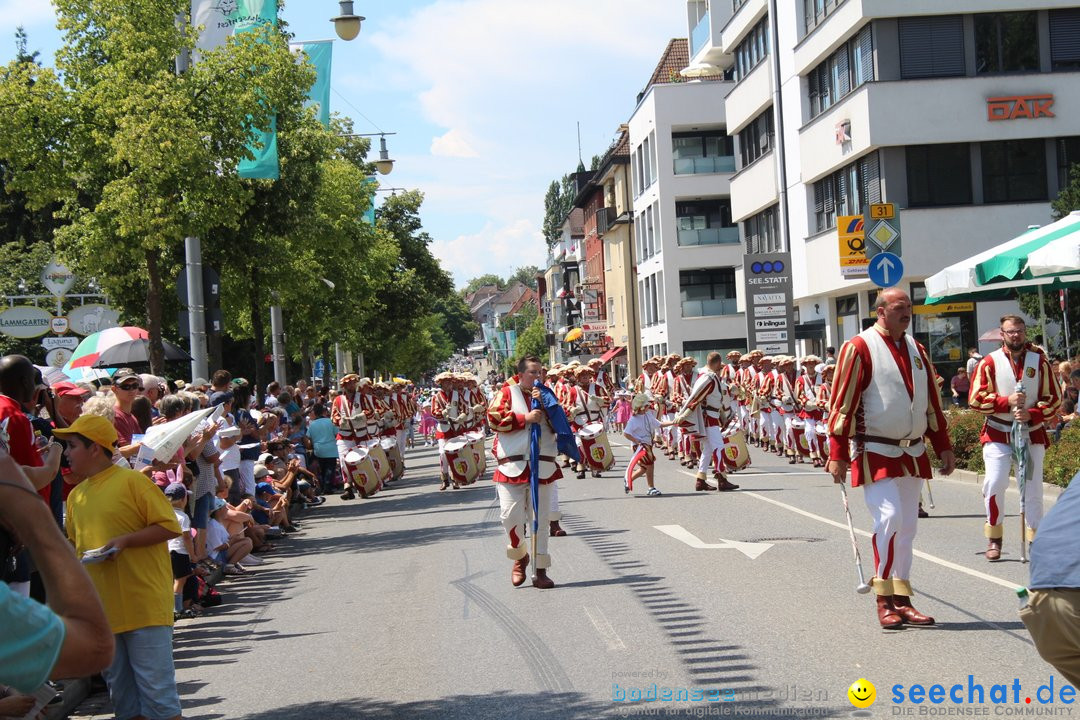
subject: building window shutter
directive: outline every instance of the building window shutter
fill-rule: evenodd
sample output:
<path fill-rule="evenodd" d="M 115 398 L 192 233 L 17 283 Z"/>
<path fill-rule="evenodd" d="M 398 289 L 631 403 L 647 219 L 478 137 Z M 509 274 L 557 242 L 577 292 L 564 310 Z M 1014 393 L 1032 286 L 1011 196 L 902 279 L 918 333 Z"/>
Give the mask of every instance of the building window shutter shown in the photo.
<path fill-rule="evenodd" d="M 901 18 L 898 23 L 901 57 L 901 77 L 905 79 L 931 77 L 959 76 L 964 74 L 964 44 L 963 21 L 961 16 Z"/>
<path fill-rule="evenodd" d="M 1050 38 L 1052 61 L 1054 69 L 1073 69 L 1080 68 L 1080 10 L 1076 9 L 1050 11 Z"/>
<path fill-rule="evenodd" d="M 860 53 L 859 84 L 871 81 L 875 79 L 874 70 L 872 28 L 870 23 L 863 28 L 858 37 L 858 42 Z"/>
<path fill-rule="evenodd" d="M 850 66 L 847 46 L 842 46 L 836 55 L 837 99 L 845 96 L 851 91 L 850 72 Z"/>
<path fill-rule="evenodd" d="M 864 187 L 864 194 L 868 203 L 877 203 L 881 202 L 880 174 L 878 152 L 874 151 L 860 160 L 860 174 L 863 179 Z"/>

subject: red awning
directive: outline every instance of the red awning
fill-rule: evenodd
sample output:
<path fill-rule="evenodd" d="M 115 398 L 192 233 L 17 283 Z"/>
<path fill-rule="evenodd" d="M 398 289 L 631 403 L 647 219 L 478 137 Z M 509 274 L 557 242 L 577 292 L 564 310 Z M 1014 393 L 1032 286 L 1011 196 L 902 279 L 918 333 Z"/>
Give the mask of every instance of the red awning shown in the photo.
<path fill-rule="evenodd" d="M 625 346 L 621 346 L 608 351 L 600 358 L 602 363 L 606 365 L 608 363 L 613 359 L 622 353 L 625 352 L 626 348 Z"/>

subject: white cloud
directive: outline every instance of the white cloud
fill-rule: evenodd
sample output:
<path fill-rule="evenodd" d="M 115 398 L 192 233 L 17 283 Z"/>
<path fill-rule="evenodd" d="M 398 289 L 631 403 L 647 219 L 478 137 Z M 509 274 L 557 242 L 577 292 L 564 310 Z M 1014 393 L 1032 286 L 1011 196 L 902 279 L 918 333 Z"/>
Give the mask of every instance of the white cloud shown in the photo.
<path fill-rule="evenodd" d="M 475 158 L 480 156 L 462 132 L 456 129 L 452 129 L 443 135 L 433 138 L 431 145 L 431 153 L 436 156 L 458 158 Z"/>
<path fill-rule="evenodd" d="M 431 246 L 432 253 L 440 260 L 443 267 L 453 275 L 456 287 L 462 287 L 472 278 L 489 273 L 505 277 L 524 265 L 542 265 L 547 252 L 542 235 L 535 223 L 528 219 L 521 219 L 504 225 L 486 224 L 478 233 L 458 236 L 451 241 L 435 240 Z"/>

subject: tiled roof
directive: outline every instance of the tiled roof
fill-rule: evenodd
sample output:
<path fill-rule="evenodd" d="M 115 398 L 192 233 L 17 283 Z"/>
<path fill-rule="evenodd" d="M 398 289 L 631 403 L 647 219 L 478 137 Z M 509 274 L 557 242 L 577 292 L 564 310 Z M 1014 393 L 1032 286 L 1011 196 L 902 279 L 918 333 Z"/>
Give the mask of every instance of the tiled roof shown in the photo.
<path fill-rule="evenodd" d="M 647 92 L 653 84 L 665 84 L 687 82 L 678 72 L 690 65 L 689 44 L 687 38 L 673 38 L 669 43 L 643 92 Z M 718 81 L 723 79 L 723 75 L 700 78 L 705 81 Z"/>

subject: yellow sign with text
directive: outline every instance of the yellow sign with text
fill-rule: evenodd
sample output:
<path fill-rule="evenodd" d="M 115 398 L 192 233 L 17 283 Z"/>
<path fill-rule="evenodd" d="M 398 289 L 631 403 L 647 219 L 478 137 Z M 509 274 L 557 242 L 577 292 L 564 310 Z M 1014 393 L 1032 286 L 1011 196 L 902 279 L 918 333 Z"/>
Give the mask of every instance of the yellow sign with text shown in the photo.
<path fill-rule="evenodd" d="M 867 278 L 868 259 L 865 250 L 864 227 L 863 215 L 854 216 L 837 216 L 839 259 L 841 274 L 844 278 Z"/>
<path fill-rule="evenodd" d="M 939 303 L 932 305 L 917 305 L 913 307 L 913 313 L 921 315 L 941 315 L 950 313 L 969 312 L 974 311 L 975 307 L 975 302 L 956 302 L 954 303 Z"/>
<path fill-rule="evenodd" d="M 870 217 L 874 219 L 895 219 L 895 204 L 891 203 L 876 203 L 869 206 L 870 212 Z"/>

